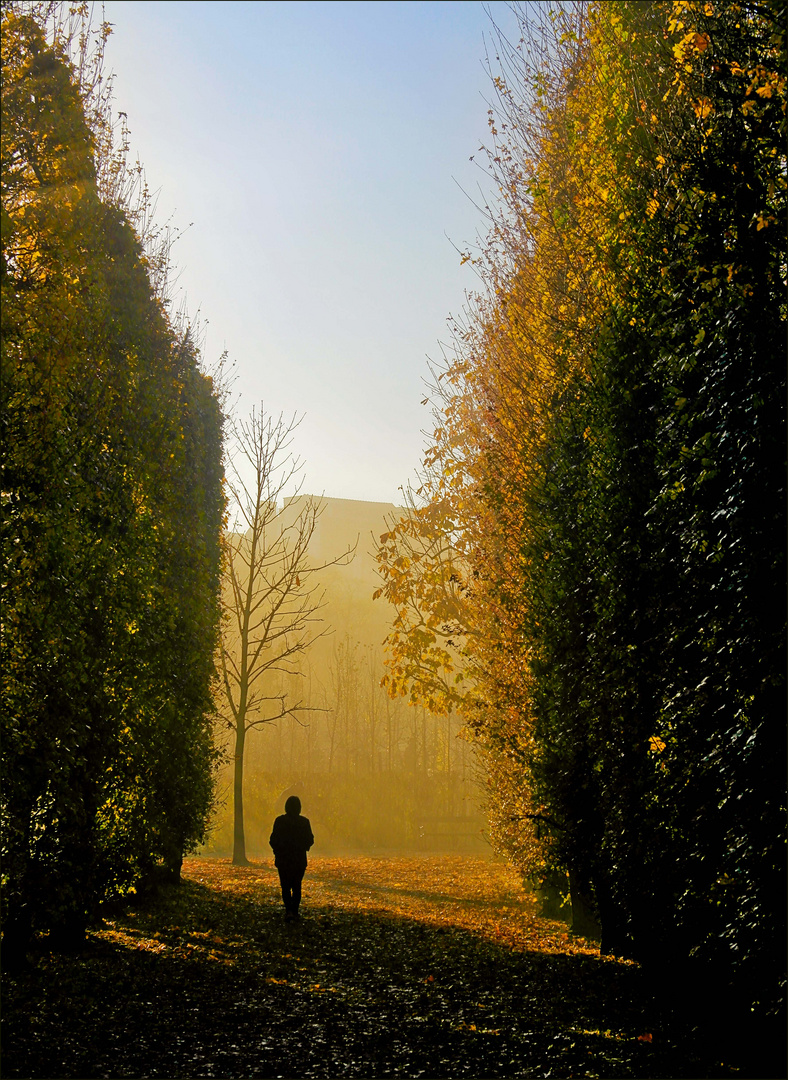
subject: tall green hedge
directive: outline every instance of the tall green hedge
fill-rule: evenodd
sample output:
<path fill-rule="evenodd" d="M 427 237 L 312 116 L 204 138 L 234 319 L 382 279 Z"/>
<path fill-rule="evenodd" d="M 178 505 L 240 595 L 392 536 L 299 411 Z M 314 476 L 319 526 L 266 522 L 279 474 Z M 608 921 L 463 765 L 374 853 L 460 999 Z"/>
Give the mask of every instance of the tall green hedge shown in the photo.
<path fill-rule="evenodd" d="M 219 540 L 223 517 L 222 414 L 211 380 L 199 371 L 197 350 L 187 334 L 176 333 L 151 286 L 145 254 L 125 213 L 99 199 L 96 177 L 97 134 L 86 121 L 84 104 L 68 58 L 47 43 L 42 25 L 15 4 L 3 12 L 2 73 L 2 496 L 2 783 L 3 913 L 6 943 L 23 947 L 32 928 L 81 933 L 99 901 L 142 881 L 158 861 L 178 871 L 181 856 L 203 838 L 212 798 L 211 677 L 218 622 Z"/>

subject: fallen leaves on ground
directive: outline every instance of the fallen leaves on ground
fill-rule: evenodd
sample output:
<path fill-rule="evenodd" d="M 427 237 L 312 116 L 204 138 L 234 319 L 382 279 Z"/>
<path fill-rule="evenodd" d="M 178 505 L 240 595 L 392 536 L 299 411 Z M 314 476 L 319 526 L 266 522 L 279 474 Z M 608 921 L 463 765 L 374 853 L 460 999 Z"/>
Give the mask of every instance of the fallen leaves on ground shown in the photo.
<path fill-rule="evenodd" d="M 636 964 L 601 958 L 593 943 L 570 937 L 564 924 L 541 919 L 515 874 L 494 861 L 459 857 L 313 859 L 305 879 L 301 921 L 285 924 L 276 871 L 266 863 L 233 868 L 226 860 L 187 859 L 182 886 L 166 890 L 148 907 L 129 907 L 92 931 L 86 949 L 74 956 L 47 953 L 43 940 L 29 971 L 5 981 L 3 1020 L 3 1076 L 46 1080 L 71 1077 L 153 1078 L 472 1077 L 729 1077 L 738 1073 L 661 1031 Z"/>

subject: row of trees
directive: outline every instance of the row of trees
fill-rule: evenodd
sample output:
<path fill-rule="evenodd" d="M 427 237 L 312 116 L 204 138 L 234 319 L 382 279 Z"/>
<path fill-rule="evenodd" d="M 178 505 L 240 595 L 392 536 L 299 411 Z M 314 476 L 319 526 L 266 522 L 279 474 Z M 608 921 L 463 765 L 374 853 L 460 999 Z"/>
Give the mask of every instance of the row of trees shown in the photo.
<path fill-rule="evenodd" d="M 378 562 L 397 615 L 389 643 L 389 688 L 447 710 L 459 707 L 487 762 L 499 843 L 526 872 L 568 872 L 575 907 L 592 911 L 601 924 L 603 950 L 638 958 L 657 970 L 701 971 L 759 1016 L 777 1015 L 784 988 L 784 669 L 785 409 L 786 10 L 784 2 L 658 2 L 518 6 L 519 42 L 497 37 L 489 165 L 500 195 L 486 246 L 474 257 L 484 288 L 455 332 L 456 348 L 435 371 L 436 428 L 427 454 L 422 484 L 381 542 Z"/>
<path fill-rule="evenodd" d="M 79 936 L 101 900 L 144 881 L 161 862 L 177 874 L 183 854 L 203 839 L 212 798 L 211 682 L 219 616 L 220 535 L 224 510 L 222 483 L 222 413 L 212 381 L 200 372 L 194 336 L 168 316 L 166 302 L 167 236 L 151 230 L 140 240 L 151 205 L 139 169 L 131 169 L 113 131 L 107 82 L 101 78 L 101 55 L 108 27 L 92 32 L 87 8 L 3 2 L 2 45 L 2 502 L 3 621 L 1 662 L 3 706 L 2 847 L 4 950 L 23 950 L 32 927 Z"/>

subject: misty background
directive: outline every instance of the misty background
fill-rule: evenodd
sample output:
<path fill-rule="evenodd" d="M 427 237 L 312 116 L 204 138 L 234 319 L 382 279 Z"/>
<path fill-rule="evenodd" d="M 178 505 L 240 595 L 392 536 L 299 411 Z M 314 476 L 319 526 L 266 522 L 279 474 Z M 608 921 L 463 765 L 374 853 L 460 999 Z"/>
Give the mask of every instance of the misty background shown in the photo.
<path fill-rule="evenodd" d="M 459 733 L 462 723 L 455 717 L 435 716 L 421 706 L 413 707 L 403 698 L 391 699 L 380 683 L 383 673 L 383 642 L 391 624 L 391 608 L 384 599 L 371 599 L 379 583 L 373 551 L 388 517 L 399 512 L 394 504 L 326 498 L 309 547 L 310 563 L 320 566 L 356 544 L 356 553 L 350 564 L 329 566 L 318 574 L 323 633 L 302 656 L 299 675 L 279 677 L 269 690 L 286 694 L 290 704 L 302 699 L 305 711 L 250 730 L 244 753 L 244 812 L 247 855 L 255 859 L 272 857 L 268 841 L 274 817 L 283 812 L 287 796 L 297 793 L 314 828 L 315 854 L 384 853 L 410 851 L 484 854 L 490 852 L 473 747 Z M 233 733 L 228 729 L 219 734 L 226 756 L 219 773 L 214 823 L 204 854 L 228 856 L 233 848 L 232 763 Z M 299 496 L 287 507 L 295 519 L 308 496 Z"/>

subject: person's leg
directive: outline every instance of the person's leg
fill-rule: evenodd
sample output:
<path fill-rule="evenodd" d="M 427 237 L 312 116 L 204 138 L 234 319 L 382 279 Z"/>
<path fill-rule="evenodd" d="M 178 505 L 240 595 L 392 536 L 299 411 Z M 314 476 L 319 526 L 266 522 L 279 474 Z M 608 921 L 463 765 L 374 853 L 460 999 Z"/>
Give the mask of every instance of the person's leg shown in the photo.
<path fill-rule="evenodd" d="M 292 886 L 290 877 L 287 872 L 280 868 L 279 873 L 282 896 L 284 906 L 287 912 L 291 912 L 293 903 L 292 890 Z"/>
<path fill-rule="evenodd" d="M 303 875 L 303 872 L 293 876 L 291 884 L 292 888 L 292 906 L 291 910 L 297 915 L 301 899 L 301 891 Z"/>

